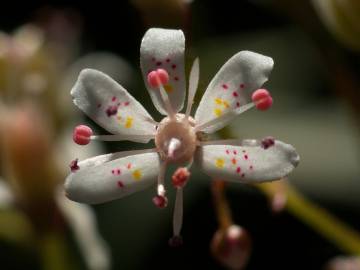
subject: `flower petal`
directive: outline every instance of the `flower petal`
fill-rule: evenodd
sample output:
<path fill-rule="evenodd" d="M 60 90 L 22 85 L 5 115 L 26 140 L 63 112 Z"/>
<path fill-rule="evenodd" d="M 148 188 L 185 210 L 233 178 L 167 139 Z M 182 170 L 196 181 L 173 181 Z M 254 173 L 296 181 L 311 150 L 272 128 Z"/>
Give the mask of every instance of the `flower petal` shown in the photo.
<path fill-rule="evenodd" d="M 205 173 L 214 178 L 230 181 L 239 182 L 260 182 L 277 180 L 289 174 L 297 165 L 299 161 L 299 157 L 295 150 L 292 146 L 276 140 L 272 146 L 264 146 L 260 141 L 254 140 L 246 140 L 241 142 L 237 145 L 211 144 L 200 146 L 197 151 L 195 157 L 195 161 Z"/>
<path fill-rule="evenodd" d="M 161 98 L 159 90 L 151 88 L 147 81 L 147 77 L 148 73 L 159 68 L 164 69 L 169 73 L 169 83 L 164 87 L 169 96 L 170 102 L 175 112 L 177 112 L 182 109 L 185 97 L 186 87 L 186 81 L 184 67 L 185 38 L 183 32 L 180 30 L 172 30 L 156 28 L 150 28 L 145 34 L 142 41 L 140 51 L 140 62 L 144 80 L 153 102 L 158 111 L 162 114 L 166 116 L 166 110 Z"/>
<path fill-rule="evenodd" d="M 135 99 L 120 85 L 104 73 L 91 69 L 84 69 L 80 74 L 78 79 L 71 92 L 73 98 L 74 104 L 78 107 L 93 120 L 108 131 L 114 134 L 129 135 L 127 136 L 138 135 L 154 135 L 156 130 L 152 118 L 139 102 Z M 145 136 L 142 137 L 146 139 L 138 139 L 133 141 L 143 142 L 145 143 L 149 141 Z"/>
<path fill-rule="evenodd" d="M 129 151 L 99 156 L 82 161 L 77 165 L 81 168 L 67 177 L 65 184 L 65 190 L 69 199 L 79 202 L 93 204 L 101 203 L 120 198 L 148 187 L 156 182 L 160 166 L 160 160 L 159 156 L 156 152 L 142 151 Z M 133 154 L 139 152 L 142 154 Z"/>
<path fill-rule="evenodd" d="M 221 121 L 217 122 L 212 125 L 201 130 L 207 133 L 211 133 L 223 127 L 237 115 L 235 111 L 240 107 L 251 101 L 251 93 L 261 87 L 267 80 L 273 66 L 273 62 L 272 58 L 248 51 L 241 51 L 228 60 L 222 67 L 212 80 L 201 100 L 198 108 L 195 114 L 195 120 L 197 125 L 201 125 L 225 114 L 233 111 L 232 117 L 226 117 Z"/>

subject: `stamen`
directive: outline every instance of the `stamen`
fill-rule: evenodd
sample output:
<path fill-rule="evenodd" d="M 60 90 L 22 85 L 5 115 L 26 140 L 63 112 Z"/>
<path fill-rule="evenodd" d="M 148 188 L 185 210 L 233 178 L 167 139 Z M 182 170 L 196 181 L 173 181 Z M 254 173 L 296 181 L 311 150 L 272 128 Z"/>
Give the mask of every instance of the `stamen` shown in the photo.
<path fill-rule="evenodd" d="M 199 125 L 195 126 L 195 132 L 201 131 L 211 126 L 218 124 L 219 122 L 223 122 L 229 120 L 233 117 L 242 113 L 254 107 L 255 105 L 255 103 L 251 102 L 250 103 L 243 105 L 237 109 L 231 110 L 223 114 L 219 117 L 213 119 L 209 121 Z"/>
<path fill-rule="evenodd" d="M 167 112 L 170 119 L 174 120 L 175 118 L 175 113 L 170 102 L 169 97 L 167 93 L 162 85 L 161 84 L 159 88 L 160 92 L 160 95 L 165 106 Z"/>
<path fill-rule="evenodd" d="M 255 91 L 254 92 L 252 95 L 252 100 L 255 104 L 257 109 L 260 110 L 265 110 L 269 109 L 272 105 L 273 104 L 273 100 L 269 92 L 265 89 L 259 89 Z"/>
<path fill-rule="evenodd" d="M 91 128 L 85 125 L 80 125 L 76 127 L 75 128 L 73 132 L 73 141 L 78 144 L 81 145 L 86 145 L 90 142 L 93 132 Z"/>
<path fill-rule="evenodd" d="M 168 201 L 166 197 L 164 196 L 156 195 L 152 200 L 155 205 L 159 208 L 165 208 L 167 205 Z"/>
<path fill-rule="evenodd" d="M 189 179 L 190 175 L 190 174 L 189 170 L 185 167 L 179 167 L 175 172 L 172 177 L 172 182 L 175 188 L 183 188 Z"/>
<path fill-rule="evenodd" d="M 194 62 L 191 69 L 189 83 L 188 98 L 186 111 L 185 116 L 186 121 L 189 117 L 193 103 L 197 88 L 198 88 L 199 74 L 199 60 L 197 57 L 194 61 Z"/>
<path fill-rule="evenodd" d="M 157 195 L 152 199 L 154 204 L 158 207 L 160 208 L 164 208 L 167 206 L 167 202 L 166 191 L 164 185 L 164 181 L 166 169 L 167 164 L 166 161 L 163 161 L 160 166 L 160 169 L 158 177 L 157 190 Z"/>
<path fill-rule="evenodd" d="M 169 80 L 169 76 L 166 70 L 162 69 L 158 69 L 148 73 L 147 80 L 149 85 L 153 88 L 158 88 L 160 92 L 160 96 L 165 106 L 168 115 L 171 119 L 175 119 L 175 114 L 169 99 L 169 97 L 163 86 L 167 84 Z"/>
<path fill-rule="evenodd" d="M 115 134 L 117 135 L 94 135 L 90 136 L 90 140 L 109 141 L 123 141 L 128 140 L 138 142 L 136 141 L 142 142 L 146 140 L 154 139 L 155 135 L 130 135 L 132 136 L 121 135 Z"/>
<path fill-rule="evenodd" d="M 183 189 L 181 188 L 177 188 L 177 192 L 176 195 L 174 212 L 173 221 L 173 236 L 169 241 L 169 245 L 175 247 L 180 246 L 182 243 L 182 239 L 180 235 L 183 219 Z"/>
<path fill-rule="evenodd" d="M 162 69 L 158 69 L 150 72 L 149 73 L 147 77 L 147 80 L 149 84 L 152 88 L 158 88 L 161 86 L 159 85 L 164 85 L 168 83 L 169 79 L 169 76 L 166 70 Z"/>

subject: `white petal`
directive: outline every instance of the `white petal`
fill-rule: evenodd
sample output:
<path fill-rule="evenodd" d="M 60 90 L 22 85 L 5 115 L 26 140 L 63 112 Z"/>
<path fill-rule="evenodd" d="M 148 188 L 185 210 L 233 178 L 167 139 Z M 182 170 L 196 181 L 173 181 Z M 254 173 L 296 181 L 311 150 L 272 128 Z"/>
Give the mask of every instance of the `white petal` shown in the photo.
<path fill-rule="evenodd" d="M 259 89 L 267 80 L 273 66 L 273 62 L 272 58 L 248 51 L 241 51 L 228 60 L 222 67 L 212 80 L 209 85 L 204 95 L 201 100 L 195 115 L 195 120 L 197 125 L 201 125 L 229 112 L 234 112 L 231 117 L 227 117 L 211 126 L 206 127 L 203 131 L 207 133 L 212 133 L 228 124 L 237 114 L 235 111 L 241 106 L 251 101 L 251 95 L 253 91 Z"/>
<path fill-rule="evenodd" d="M 66 219 L 68 224 L 72 230 L 82 253 L 89 270 L 106 270 L 111 268 L 111 257 L 109 248 L 104 240 L 98 232 L 96 219 L 93 211 L 89 206 L 72 202 L 65 197 L 63 190 L 58 190 L 56 197 L 57 205 Z"/>
<path fill-rule="evenodd" d="M 80 169 L 69 175 L 66 180 L 65 185 L 66 194 L 69 199 L 79 202 L 93 204 L 101 203 L 120 198 L 148 187 L 156 182 L 160 166 L 160 160 L 159 155 L 155 152 L 150 152 L 138 151 L 142 154 L 135 154 L 128 155 L 129 152 L 123 152 L 99 156 L 79 162 Z M 130 151 L 131 154 L 135 151 Z"/>
<path fill-rule="evenodd" d="M 138 102 L 120 85 L 108 76 L 100 71 L 89 69 L 85 69 L 80 74 L 78 79 L 71 92 L 75 105 L 77 106 L 93 120 L 108 131 L 114 134 L 129 135 L 151 135 L 155 134 L 155 125 L 151 122 L 152 118 L 139 102 Z M 144 142 L 148 142 L 150 139 L 141 139 L 135 141 Z"/>
<path fill-rule="evenodd" d="M 181 30 L 172 30 L 156 28 L 150 28 L 145 34 L 142 41 L 140 51 L 140 62 L 144 80 L 153 102 L 158 111 L 162 114 L 166 116 L 166 111 L 160 95 L 159 90 L 150 87 L 147 81 L 147 77 L 148 73 L 159 68 L 165 69 L 169 75 L 169 83 L 164 87 L 167 91 L 173 109 L 177 112 L 182 109 L 184 101 L 186 89 L 186 81 L 184 67 L 185 37 Z"/>
<path fill-rule="evenodd" d="M 235 145 L 203 145 L 198 148 L 195 157 L 196 163 L 206 174 L 214 178 L 236 182 L 260 182 L 277 180 L 286 176 L 296 167 L 299 161 L 299 157 L 294 148 L 290 145 L 276 140 L 273 146 L 266 149 L 262 147 L 260 142 L 254 143 L 254 140 L 245 140 L 243 146 Z"/>

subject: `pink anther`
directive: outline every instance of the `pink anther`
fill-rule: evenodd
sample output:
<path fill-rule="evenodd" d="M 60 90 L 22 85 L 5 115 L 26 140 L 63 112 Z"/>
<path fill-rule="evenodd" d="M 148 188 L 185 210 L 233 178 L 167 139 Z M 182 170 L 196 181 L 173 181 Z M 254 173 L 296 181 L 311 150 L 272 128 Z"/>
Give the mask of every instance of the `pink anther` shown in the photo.
<path fill-rule="evenodd" d="M 184 167 L 179 167 L 174 173 L 172 177 L 172 182 L 175 188 L 180 188 L 184 187 L 184 186 L 188 180 L 190 176 L 190 173 L 188 169 Z"/>
<path fill-rule="evenodd" d="M 256 108 L 259 110 L 265 110 L 269 109 L 272 105 L 273 104 L 273 100 L 269 92 L 265 89 L 259 89 L 255 91 L 254 92 L 252 95 L 252 100 L 255 104 Z"/>
<path fill-rule="evenodd" d="M 159 195 L 155 195 L 157 196 L 154 196 L 152 200 L 156 207 L 161 208 L 165 208 L 167 206 L 168 200 L 166 196 Z"/>
<path fill-rule="evenodd" d="M 147 78 L 148 84 L 153 88 L 157 88 L 161 85 L 164 85 L 168 83 L 169 81 L 169 76 L 167 71 L 163 69 L 158 69 L 148 73 Z"/>
<path fill-rule="evenodd" d="M 92 136 L 93 132 L 91 128 L 85 125 L 80 125 L 74 128 L 73 137 L 74 142 L 80 145 L 87 145 L 90 141 L 91 138 L 90 137 Z"/>

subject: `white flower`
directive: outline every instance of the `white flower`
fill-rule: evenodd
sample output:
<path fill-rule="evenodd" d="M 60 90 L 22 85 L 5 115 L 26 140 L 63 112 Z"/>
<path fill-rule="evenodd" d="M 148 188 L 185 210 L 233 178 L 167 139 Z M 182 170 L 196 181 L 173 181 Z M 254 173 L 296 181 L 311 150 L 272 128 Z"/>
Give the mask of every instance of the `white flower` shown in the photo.
<path fill-rule="evenodd" d="M 87 69 L 82 71 L 71 93 L 75 104 L 92 119 L 101 126 L 115 135 L 93 135 L 91 129 L 85 126 L 80 126 L 75 129 L 74 140 L 81 144 L 86 144 L 93 139 L 108 141 L 123 140 L 146 143 L 153 139 L 157 148 L 151 149 L 112 153 L 72 163 L 72 172 L 66 179 L 65 187 L 67 195 L 71 200 L 92 204 L 101 203 L 120 198 L 148 187 L 157 182 L 157 195 L 154 199 L 154 203 L 161 207 L 166 205 L 164 178 L 166 167 L 170 163 L 188 166 L 173 174 L 173 183 L 177 190 L 177 195 L 174 214 L 174 235 L 179 237 L 182 220 L 182 188 L 189 176 L 188 171 L 193 162 L 204 172 L 213 178 L 242 183 L 253 183 L 280 179 L 289 174 L 299 162 L 299 156 L 292 146 L 268 137 L 262 141 L 255 140 L 203 141 L 202 133 L 213 133 L 226 125 L 236 116 L 254 106 L 261 110 L 271 107 L 272 99 L 268 91 L 260 88 L 267 78 L 273 66 L 273 60 L 269 57 L 247 51 L 239 52 L 226 62 L 210 83 L 193 118 L 189 116 L 199 79 L 199 60 L 195 60 L 190 73 L 186 114 L 177 113 L 183 108 L 186 90 L 186 81 L 184 67 L 185 38 L 181 30 L 152 29 L 148 30 L 143 38 L 140 51 L 141 55 L 141 66 L 145 84 L 155 106 L 165 117 L 160 123 L 156 122 L 138 102 L 121 86 L 109 77 L 99 71 Z"/>

